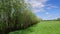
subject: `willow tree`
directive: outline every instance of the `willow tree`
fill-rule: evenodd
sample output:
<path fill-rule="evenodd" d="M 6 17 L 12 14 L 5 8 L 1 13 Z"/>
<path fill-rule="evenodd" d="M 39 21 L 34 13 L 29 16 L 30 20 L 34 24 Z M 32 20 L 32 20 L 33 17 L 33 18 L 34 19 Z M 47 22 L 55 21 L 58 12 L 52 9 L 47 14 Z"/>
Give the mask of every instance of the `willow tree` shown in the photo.
<path fill-rule="evenodd" d="M 32 25 L 33 24 L 37 23 L 38 22 L 38 18 L 34 15 L 36 14 L 34 14 L 29 10 L 27 8 L 26 4 L 24 0 L 0 0 L 0 34 L 8 34 L 10 32 L 18 30 L 24 29 Z"/>

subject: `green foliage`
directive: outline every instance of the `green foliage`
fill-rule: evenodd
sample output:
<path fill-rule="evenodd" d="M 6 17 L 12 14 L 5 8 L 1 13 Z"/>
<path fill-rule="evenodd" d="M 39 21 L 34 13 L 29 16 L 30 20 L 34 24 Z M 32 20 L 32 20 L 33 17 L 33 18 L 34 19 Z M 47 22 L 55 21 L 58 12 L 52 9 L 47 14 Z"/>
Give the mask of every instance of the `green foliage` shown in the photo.
<path fill-rule="evenodd" d="M 1 34 L 1 32 L 5 32 L 7 28 L 9 33 L 9 31 L 13 31 L 12 30 L 12 29 L 25 28 L 29 26 L 38 22 L 39 22 L 39 20 L 35 15 L 35 14 L 31 12 L 32 11 L 28 9 L 25 2 L 23 1 L 25 0 L 0 0 L 0 33 Z M 11 30 L 9 30 L 9 29 L 10 29 Z"/>

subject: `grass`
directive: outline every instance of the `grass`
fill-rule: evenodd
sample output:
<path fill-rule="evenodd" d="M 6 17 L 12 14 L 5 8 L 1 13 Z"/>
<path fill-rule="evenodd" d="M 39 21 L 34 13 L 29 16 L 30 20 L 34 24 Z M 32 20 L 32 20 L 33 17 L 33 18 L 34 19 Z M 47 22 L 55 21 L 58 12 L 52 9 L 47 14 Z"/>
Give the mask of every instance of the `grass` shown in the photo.
<path fill-rule="evenodd" d="M 9 34 L 60 34 L 60 21 L 43 21 L 35 25 L 33 25 L 33 26 L 28 28 L 24 30 L 14 31 L 16 32 L 12 32 Z"/>

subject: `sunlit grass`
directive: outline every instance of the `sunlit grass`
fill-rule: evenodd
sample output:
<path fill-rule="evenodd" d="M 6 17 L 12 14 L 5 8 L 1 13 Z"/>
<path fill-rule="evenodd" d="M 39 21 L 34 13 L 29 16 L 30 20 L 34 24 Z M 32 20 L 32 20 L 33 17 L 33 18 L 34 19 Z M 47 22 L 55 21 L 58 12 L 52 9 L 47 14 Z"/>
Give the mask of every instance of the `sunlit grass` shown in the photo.
<path fill-rule="evenodd" d="M 9 33 L 11 34 L 60 34 L 60 21 L 43 21 L 35 25 L 24 30 L 22 30 Z"/>

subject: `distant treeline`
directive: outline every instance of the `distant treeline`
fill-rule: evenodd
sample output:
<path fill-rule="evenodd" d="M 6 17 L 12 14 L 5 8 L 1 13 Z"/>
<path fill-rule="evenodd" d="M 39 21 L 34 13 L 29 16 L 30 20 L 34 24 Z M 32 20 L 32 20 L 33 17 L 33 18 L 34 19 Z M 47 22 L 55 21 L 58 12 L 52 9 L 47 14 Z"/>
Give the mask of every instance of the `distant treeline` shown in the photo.
<path fill-rule="evenodd" d="M 56 18 L 58 19 L 47 20 L 41 20 L 44 21 L 60 21 L 60 18 Z"/>

